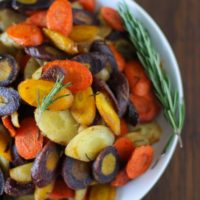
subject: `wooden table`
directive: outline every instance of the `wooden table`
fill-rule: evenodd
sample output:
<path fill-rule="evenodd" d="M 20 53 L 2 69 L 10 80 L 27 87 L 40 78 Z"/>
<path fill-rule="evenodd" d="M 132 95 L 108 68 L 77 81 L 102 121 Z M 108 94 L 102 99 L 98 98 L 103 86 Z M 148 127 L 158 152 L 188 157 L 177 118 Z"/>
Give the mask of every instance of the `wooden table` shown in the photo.
<path fill-rule="evenodd" d="M 187 114 L 185 126 L 183 133 L 184 148 L 182 150 L 178 147 L 174 156 L 166 171 L 158 183 L 144 199 L 145 200 L 200 200 L 200 1 L 198 0 L 137 0 L 150 14 L 160 26 L 169 40 L 174 50 L 181 68 L 185 92 L 187 107 Z"/>

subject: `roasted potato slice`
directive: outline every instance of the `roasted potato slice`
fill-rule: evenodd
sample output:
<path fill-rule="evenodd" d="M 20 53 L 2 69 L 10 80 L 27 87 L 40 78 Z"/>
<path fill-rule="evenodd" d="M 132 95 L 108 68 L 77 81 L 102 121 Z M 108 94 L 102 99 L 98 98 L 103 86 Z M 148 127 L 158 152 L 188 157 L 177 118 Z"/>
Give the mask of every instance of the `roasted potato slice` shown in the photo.
<path fill-rule="evenodd" d="M 115 188 L 109 185 L 94 185 L 96 186 L 92 186 L 89 196 L 89 200 L 115 200 L 116 190 Z"/>
<path fill-rule="evenodd" d="M 31 169 L 33 165 L 33 163 L 29 163 L 27 164 L 26 164 L 10 169 L 9 173 L 11 178 L 12 179 L 16 181 L 16 182 L 23 183 L 28 183 L 32 181 L 31 174 Z"/>
<path fill-rule="evenodd" d="M 0 156 L 0 168 L 2 169 L 3 173 L 7 175 L 7 174 L 9 170 L 10 164 L 9 160 L 8 160 L 2 156 Z"/>
<path fill-rule="evenodd" d="M 129 138 L 134 144 L 135 147 L 138 147 L 149 144 L 149 141 L 147 137 L 143 135 L 139 132 L 131 132 L 133 133 L 128 133 L 125 137 Z"/>
<path fill-rule="evenodd" d="M 67 156 L 66 156 L 63 163 L 62 171 L 62 175 L 65 182 L 71 189 L 75 189 L 75 190 L 79 189 L 83 189 L 85 188 L 92 183 L 93 180 L 91 172 L 91 163 L 85 162 L 71 158 Z"/>
<path fill-rule="evenodd" d="M 25 16 L 10 9 L 1 9 L 0 12 L 0 20 L 1 18 L 0 25 L 0 29 L 1 31 L 5 31 L 7 28 L 13 24 L 16 24 L 21 22 L 25 20 Z"/>
<path fill-rule="evenodd" d="M 18 74 L 19 70 L 19 67 L 14 57 L 10 55 L 1 55 L 0 58 L 0 86 L 7 86 L 11 84 L 16 78 Z"/>
<path fill-rule="evenodd" d="M 78 130 L 78 124 L 74 119 L 68 110 L 64 111 L 54 111 L 46 110 L 42 115 L 40 119 L 39 116 L 39 112 L 37 108 L 35 112 L 35 117 L 37 124 L 42 132 L 43 136 L 44 135 L 51 140 L 62 145 L 67 145 L 73 137 L 77 134 Z"/>
<path fill-rule="evenodd" d="M 97 92 L 95 97 L 96 101 L 96 105 L 97 109 L 99 112 L 101 116 L 106 123 L 111 129 L 115 134 L 115 135 L 119 135 L 120 133 L 120 119 L 114 108 L 114 107 L 108 95 L 104 92 Z"/>
<path fill-rule="evenodd" d="M 40 66 L 40 65 L 35 58 L 30 58 L 26 64 L 24 71 L 24 79 L 31 79 L 33 74 L 34 74 L 34 73 Z"/>
<path fill-rule="evenodd" d="M 162 129 L 161 128 L 157 122 L 152 122 L 150 123 L 144 124 L 140 124 L 135 127 L 132 128 L 132 131 L 136 131 L 141 133 L 140 134 L 148 139 L 148 140 L 151 145 L 159 141 L 162 133 Z"/>
<path fill-rule="evenodd" d="M 34 192 L 34 184 L 32 182 L 23 184 L 21 183 L 19 183 L 15 181 L 10 178 L 7 178 L 7 179 L 5 183 L 4 191 L 7 195 L 11 196 L 16 197 L 24 195 L 30 194 Z"/>
<path fill-rule="evenodd" d="M 60 150 L 58 146 L 54 143 L 49 141 L 44 147 L 40 153 L 37 156 L 33 164 L 33 166 L 31 170 L 31 173 L 34 184 L 39 187 L 43 187 L 46 186 L 52 182 L 56 177 L 57 173 L 57 169 L 60 157 Z"/>
<path fill-rule="evenodd" d="M 111 146 L 107 147 L 100 153 L 96 159 L 93 164 L 93 175 L 95 179 L 97 182 L 102 184 L 111 182 L 115 177 L 117 174 L 119 170 L 120 164 L 120 159 L 117 151 L 115 147 L 114 146 Z"/>
<path fill-rule="evenodd" d="M 82 125 L 86 125 L 87 126 L 91 124 L 94 120 L 96 113 L 95 99 L 94 96 L 93 91 L 91 87 L 89 87 L 89 88 L 76 94 L 75 94 L 73 103 L 71 109 L 71 113 L 75 120 Z"/>
<path fill-rule="evenodd" d="M 74 137 L 67 146 L 65 150 L 66 155 L 75 159 L 87 162 L 89 162 L 95 159 L 99 152 L 100 152 L 106 147 L 112 145 L 114 141 L 114 137 L 110 129 L 104 126 L 98 125 L 100 126 L 92 126 L 88 128 L 87 128 Z"/>

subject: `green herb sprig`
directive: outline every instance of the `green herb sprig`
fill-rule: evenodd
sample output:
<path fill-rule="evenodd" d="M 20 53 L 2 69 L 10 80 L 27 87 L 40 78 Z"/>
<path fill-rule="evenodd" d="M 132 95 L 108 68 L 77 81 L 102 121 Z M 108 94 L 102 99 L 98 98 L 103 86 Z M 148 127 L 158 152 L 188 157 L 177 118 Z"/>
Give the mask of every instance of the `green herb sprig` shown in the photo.
<path fill-rule="evenodd" d="M 140 21 L 135 18 L 131 13 L 126 3 L 124 1 L 119 3 L 118 11 L 124 23 L 126 29 L 129 34 L 131 42 L 132 42 L 136 49 L 138 58 L 143 65 L 146 72 L 153 85 L 155 93 L 162 106 L 165 118 L 170 124 L 174 131 L 164 149 L 162 153 L 165 153 L 172 142 L 176 134 L 178 136 L 181 147 L 182 147 L 182 142 L 180 134 L 183 127 L 185 116 L 185 108 L 184 101 L 179 95 L 178 91 L 174 89 L 170 80 L 163 68 L 161 66 L 160 56 L 156 50 L 153 45 L 149 34 Z"/>
<path fill-rule="evenodd" d="M 45 96 L 42 100 L 42 102 L 40 99 L 40 94 L 38 90 L 38 102 L 39 116 L 39 120 L 46 109 L 47 110 L 49 106 L 55 102 L 56 101 L 60 99 L 70 95 L 70 94 L 63 95 L 56 98 L 54 97 L 64 88 L 70 87 L 73 84 L 69 83 L 68 83 L 64 85 L 63 85 L 64 76 L 60 77 L 58 77 L 54 85 L 54 86 L 47 96 Z M 41 101 L 41 103 L 39 102 Z"/>

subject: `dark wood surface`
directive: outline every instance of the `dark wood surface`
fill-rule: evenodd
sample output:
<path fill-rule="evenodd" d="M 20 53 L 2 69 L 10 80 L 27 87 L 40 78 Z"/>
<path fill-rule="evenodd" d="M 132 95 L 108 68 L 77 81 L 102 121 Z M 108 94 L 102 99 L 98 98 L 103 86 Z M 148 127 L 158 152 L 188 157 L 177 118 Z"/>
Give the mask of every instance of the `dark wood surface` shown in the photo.
<path fill-rule="evenodd" d="M 183 133 L 184 149 L 177 148 L 176 152 L 171 162 L 163 176 L 157 184 L 143 200 L 200 200 L 200 0 L 194 0 L 138 0 L 138 3 L 142 5 L 146 9 L 159 25 L 167 36 L 174 50 L 181 68 L 187 106 L 187 116 L 185 126 Z"/>

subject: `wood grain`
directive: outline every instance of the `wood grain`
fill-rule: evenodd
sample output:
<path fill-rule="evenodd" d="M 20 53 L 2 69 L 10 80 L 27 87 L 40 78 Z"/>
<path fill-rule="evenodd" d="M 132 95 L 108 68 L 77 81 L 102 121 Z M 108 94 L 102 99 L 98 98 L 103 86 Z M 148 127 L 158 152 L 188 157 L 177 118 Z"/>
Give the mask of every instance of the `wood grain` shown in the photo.
<path fill-rule="evenodd" d="M 200 68 L 200 1 L 196 0 L 169 0 L 165 1 L 155 0 L 137 0 L 151 15 L 163 30 L 170 42 L 174 50 L 181 69 L 185 92 L 187 108 L 187 114 L 186 121 L 183 133 L 184 148 L 182 150 L 178 147 L 174 156 L 168 168 L 160 180 L 157 184 L 143 200 L 200 200 L 200 155 L 199 157 L 200 142 Z"/>

